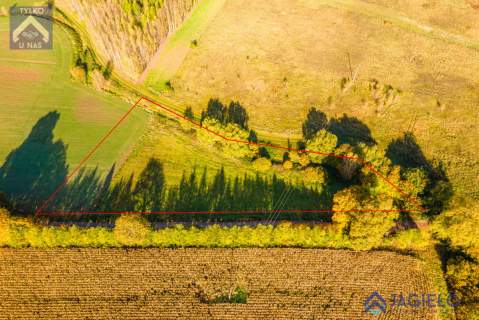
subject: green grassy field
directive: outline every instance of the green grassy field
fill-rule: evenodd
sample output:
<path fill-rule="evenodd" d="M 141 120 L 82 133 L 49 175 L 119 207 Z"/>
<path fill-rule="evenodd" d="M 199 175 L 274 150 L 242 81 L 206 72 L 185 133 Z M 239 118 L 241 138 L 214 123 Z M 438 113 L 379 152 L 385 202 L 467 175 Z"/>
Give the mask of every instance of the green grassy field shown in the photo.
<path fill-rule="evenodd" d="M 2 98 L 0 113 L 0 163 L 3 163 L 7 156 L 25 140 L 38 120 L 53 111 L 59 112 L 59 119 L 54 128 L 54 139 L 62 141 L 66 146 L 67 162 L 71 171 L 88 152 L 122 116 L 130 108 L 129 104 L 115 97 L 70 80 L 70 69 L 73 57 L 70 36 L 56 24 L 54 28 L 53 50 L 33 51 L 9 50 L 9 22 L 8 17 L 0 17 L 0 94 Z M 124 160 L 146 128 L 147 114 L 141 110 L 136 110 L 86 164 L 90 167 L 98 166 L 103 172 L 109 169 L 112 164 Z"/>
<path fill-rule="evenodd" d="M 455 4 L 454 19 L 438 19 L 450 11 L 451 1 L 431 2 L 426 0 L 420 5 L 410 1 L 402 10 L 402 3 L 391 9 L 383 1 L 349 1 L 345 0 L 311 1 L 281 0 L 274 3 L 264 2 L 245 3 L 239 0 L 229 0 L 198 39 L 198 46 L 190 50 L 173 78 L 166 77 L 172 84 L 171 98 L 185 106 L 191 106 L 197 114 L 211 97 L 217 97 L 224 101 L 239 100 L 247 109 L 250 115 L 250 124 L 263 138 L 283 144 L 287 138 L 299 138 L 303 121 L 309 108 L 315 105 L 330 117 L 339 117 L 345 114 L 356 117 L 368 127 L 381 147 L 386 148 L 393 140 L 401 137 L 407 131 L 413 131 L 422 150 L 429 160 L 435 158 L 443 161 L 457 196 L 479 198 L 479 148 L 477 142 L 479 134 L 477 105 L 479 101 L 477 77 L 479 70 L 479 49 L 473 16 L 478 11 L 466 1 Z M 372 78 L 401 90 L 398 101 L 384 109 L 378 108 L 367 82 Z M 357 75 L 355 83 L 347 90 L 341 90 L 340 82 L 343 77 L 351 77 L 352 73 Z M 156 69 L 168 68 L 168 63 Z"/>
<path fill-rule="evenodd" d="M 247 173 L 254 174 L 255 172 L 249 162 L 231 157 L 226 156 L 212 147 L 198 141 L 195 135 L 186 133 L 182 127 L 180 122 L 161 117 L 155 117 L 147 134 L 143 136 L 138 145 L 131 154 L 128 160 L 121 169 L 117 178 L 122 177 L 127 177 L 131 174 L 137 176 L 145 167 L 151 157 L 158 159 L 162 162 L 167 184 L 172 185 L 176 185 L 181 179 L 183 173 L 188 174 L 195 168 L 200 176 L 204 168 L 206 168 L 210 177 L 215 174 L 223 167 L 228 175 L 233 177 Z"/>

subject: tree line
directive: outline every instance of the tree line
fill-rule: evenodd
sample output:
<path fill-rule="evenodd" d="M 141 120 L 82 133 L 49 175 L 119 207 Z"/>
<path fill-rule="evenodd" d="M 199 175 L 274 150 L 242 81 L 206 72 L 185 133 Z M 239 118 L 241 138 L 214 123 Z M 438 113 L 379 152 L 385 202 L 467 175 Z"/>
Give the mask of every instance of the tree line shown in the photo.
<path fill-rule="evenodd" d="M 206 118 L 214 119 L 225 125 L 229 123 L 233 123 L 238 125 L 243 129 L 247 130 L 249 117 L 248 117 L 246 109 L 238 102 L 233 101 L 227 106 L 217 99 L 210 99 L 207 106 L 206 110 L 202 112 L 201 117 L 201 123 Z"/>

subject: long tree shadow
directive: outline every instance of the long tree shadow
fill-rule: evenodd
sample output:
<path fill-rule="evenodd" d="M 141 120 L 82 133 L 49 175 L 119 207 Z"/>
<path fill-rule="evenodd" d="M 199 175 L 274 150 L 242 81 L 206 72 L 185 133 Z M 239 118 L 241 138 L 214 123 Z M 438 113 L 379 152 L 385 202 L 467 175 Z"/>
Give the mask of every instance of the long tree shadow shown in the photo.
<path fill-rule="evenodd" d="M 112 222 L 116 216 L 112 213 L 140 212 L 147 213 L 165 211 L 177 213 L 170 215 L 149 215 L 151 221 L 191 221 L 222 220 L 236 221 L 239 217 L 233 214 L 216 215 L 212 212 L 227 211 L 253 212 L 250 214 L 241 214 L 241 219 L 258 219 L 265 216 L 264 211 L 275 212 L 272 217 L 285 219 L 302 220 L 313 219 L 310 215 L 303 215 L 301 211 L 317 209 L 318 204 L 323 204 L 326 210 L 330 205 L 330 200 L 325 193 L 316 189 L 290 183 L 276 177 L 264 178 L 258 175 L 245 175 L 244 177 L 228 178 L 223 169 L 219 171 L 208 182 L 206 168 L 199 177 L 195 169 L 189 176 L 185 174 L 179 184 L 168 188 L 166 187 L 162 163 L 156 159 L 151 159 L 136 180 L 132 174 L 126 178 L 121 178 L 115 183 L 111 183 L 114 172 L 114 166 L 103 180 L 96 169 L 81 170 L 78 174 L 65 188 L 61 195 L 49 206 L 45 213 L 63 213 L 59 216 L 49 217 L 48 221 L 65 222 Z M 282 209 L 293 209 L 299 211 L 280 215 Z M 196 214 L 178 214 L 185 211 L 204 212 Z M 203 214 L 211 211 L 213 214 Z"/>
<path fill-rule="evenodd" d="M 364 143 L 368 145 L 372 145 L 376 144 L 369 127 L 356 117 L 351 117 L 343 113 L 343 116 L 339 118 L 334 118 L 330 119 L 328 126 L 330 132 L 334 134 L 338 137 L 338 144 L 342 144 L 346 143 L 354 146 L 360 143 Z"/>
<path fill-rule="evenodd" d="M 421 197 L 430 214 L 433 215 L 439 214 L 448 204 L 453 195 L 453 189 L 448 177 L 446 171 L 442 162 L 434 160 L 430 161 L 426 158 L 413 133 L 407 131 L 402 137 L 394 140 L 389 145 L 386 154 L 395 165 L 399 165 L 403 173 L 409 169 L 422 169 L 427 174 L 429 181 L 424 193 Z"/>
<path fill-rule="evenodd" d="M 54 190 L 66 177 L 68 172 L 68 166 L 66 163 L 66 145 L 60 140 L 54 141 L 54 136 L 53 131 L 60 117 L 59 112 L 53 111 L 38 120 L 25 140 L 20 146 L 12 151 L 7 157 L 4 163 L 0 169 L 0 189 L 6 196 L 11 206 L 16 213 L 25 214 L 33 212 Z"/>
<path fill-rule="evenodd" d="M 402 137 L 394 140 L 389 144 L 387 150 L 386 154 L 391 160 L 395 165 L 400 165 L 401 167 L 406 169 L 411 168 L 422 168 L 427 170 L 428 172 L 432 170 L 432 165 L 427 159 L 417 142 L 415 136 L 410 132 L 406 132 Z"/>

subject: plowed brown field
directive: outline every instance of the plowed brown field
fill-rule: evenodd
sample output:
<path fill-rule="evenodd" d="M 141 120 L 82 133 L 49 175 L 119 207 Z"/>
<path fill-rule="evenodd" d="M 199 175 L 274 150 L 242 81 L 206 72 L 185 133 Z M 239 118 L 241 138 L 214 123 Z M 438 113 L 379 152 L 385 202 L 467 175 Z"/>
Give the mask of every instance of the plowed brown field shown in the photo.
<path fill-rule="evenodd" d="M 370 319 L 374 318 L 365 313 L 363 304 L 366 297 L 376 290 L 386 297 L 394 292 L 413 293 L 434 292 L 432 285 L 422 268 L 422 262 L 412 257 L 386 252 L 355 252 L 335 250 L 300 249 L 68 249 L 39 250 L 31 249 L 0 249 L 0 318 L 15 319 L 185 319 Z M 227 293 L 233 286 L 242 286 L 248 293 L 247 304 L 220 303 L 202 303 L 198 297 L 200 293 L 222 292 Z M 419 309 L 418 313 L 384 314 L 374 319 L 436 319 L 431 310 Z"/>

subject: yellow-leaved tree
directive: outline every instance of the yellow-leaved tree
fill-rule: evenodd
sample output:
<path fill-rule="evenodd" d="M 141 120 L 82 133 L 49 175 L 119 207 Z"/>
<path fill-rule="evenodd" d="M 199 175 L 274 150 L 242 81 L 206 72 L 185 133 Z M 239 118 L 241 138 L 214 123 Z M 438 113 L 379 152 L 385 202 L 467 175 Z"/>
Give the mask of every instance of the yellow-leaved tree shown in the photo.
<path fill-rule="evenodd" d="M 147 246 L 150 242 L 151 231 L 151 227 L 149 223 L 145 217 L 140 215 L 126 214 L 128 215 L 120 215 L 115 222 L 114 232 L 114 236 L 120 245 L 129 246 Z"/>

